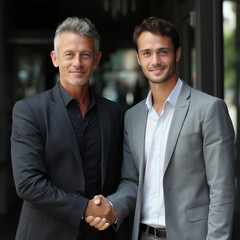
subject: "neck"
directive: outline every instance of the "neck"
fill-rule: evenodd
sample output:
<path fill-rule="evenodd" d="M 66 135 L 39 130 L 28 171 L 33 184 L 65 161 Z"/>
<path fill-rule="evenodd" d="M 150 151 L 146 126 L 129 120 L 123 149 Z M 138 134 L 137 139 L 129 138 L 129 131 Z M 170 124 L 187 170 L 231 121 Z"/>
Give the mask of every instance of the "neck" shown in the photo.
<path fill-rule="evenodd" d="M 165 103 L 168 97 L 174 88 L 177 82 L 177 78 L 170 81 L 171 80 L 169 80 L 163 83 L 158 83 L 158 84 L 150 82 L 149 80 L 149 83 L 151 88 L 152 98 L 152 104 L 158 115 L 160 115 L 162 111 L 164 103 Z"/>
<path fill-rule="evenodd" d="M 73 98 L 77 99 L 79 103 L 79 107 L 81 111 L 83 118 L 84 118 L 86 110 L 90 102 L 89 84 L 86 84 L 82 86 L 78 86 L 70 85 L 65 86 L 65 84 L 62 84 L 64 88 Z"/>

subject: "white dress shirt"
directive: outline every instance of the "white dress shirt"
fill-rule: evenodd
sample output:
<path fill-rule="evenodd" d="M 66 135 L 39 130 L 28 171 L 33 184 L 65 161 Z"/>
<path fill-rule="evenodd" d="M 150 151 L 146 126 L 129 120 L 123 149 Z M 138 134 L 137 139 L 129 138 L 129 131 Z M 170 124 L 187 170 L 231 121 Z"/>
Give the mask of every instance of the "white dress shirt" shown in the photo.
<path fill-rule="evenodd" d="M 146 100 L 146 104 L 149 111 L 148 113 L 146 130 L 145 145 L 145 171 L 143 193 L 143 202 L 141 222 L 145 224 L 156 228 L 165 227 L 165 211 L 163 189 L 163 171 L 165 155 L 166 145 L 170 126 L 174 110 L 182 85 L 182 81 L 178 79 L 177 83 L 164 104 L 160 117 L 155 110 L 152 105 L 152 95 L 150 90 Z"/>

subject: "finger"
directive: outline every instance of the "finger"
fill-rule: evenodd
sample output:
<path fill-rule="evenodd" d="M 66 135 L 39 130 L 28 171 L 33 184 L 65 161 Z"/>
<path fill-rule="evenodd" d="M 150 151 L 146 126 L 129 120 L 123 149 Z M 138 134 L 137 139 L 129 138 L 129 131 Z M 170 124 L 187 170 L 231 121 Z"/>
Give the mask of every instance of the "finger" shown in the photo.
<path fill-rule="evenodd" d="M 85 218 L 85 221 L 89 223 L 93 221 L 95 218 L 93 216 L 89 216 Z"/>
<path fill-rule="evenodd" d="M 94 196 L 94 201 L 95 205 L 100 205 L 101 203 L 101 197 L 99 194 L 98 196 Z"/>
<path fill-rule="evenodd" d="M 91 225 L 89 226 L 94 226 L 94 227 L 100 223 L 101 222 L 101 218 L 100 217 L 96 217 L 94 220 L 89 223 Z"/>
<path fill-rule="evenodd" d="M 106 218 L 102 218 L 100 222 L 94 226 L 96 227 L 95 228 L 99 229 L 100 228 L 104 226 L 107 222 L 107 219 Z"/>
<path fill-rule="evenodd" d="M 98 228 L 99 231 L 101 231 L 106 229 L 110 226 L 109 223 L 105 223 L 102 227 Z"/>

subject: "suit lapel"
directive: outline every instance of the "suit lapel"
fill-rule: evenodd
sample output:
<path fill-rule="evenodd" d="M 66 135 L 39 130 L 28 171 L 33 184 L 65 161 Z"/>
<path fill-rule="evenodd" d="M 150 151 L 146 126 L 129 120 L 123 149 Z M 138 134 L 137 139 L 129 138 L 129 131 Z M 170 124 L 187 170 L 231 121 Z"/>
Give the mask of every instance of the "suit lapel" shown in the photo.
<path fill-rule="evenodd" d="M 139 161 L 139 180 L 140 186 L 143 181 L 145 165 L 145 141 L 146 127 L 148 112 L 146 105 L 146 100 L 143 100 L 141 104 L 136 110 L 133 114 L 134 118 L 136 117 L 137 118 L 132 127 L 132 135 L 133 139 L 131 141 L 134 145 L 133 149 L 138 149 L 136 152 L 137 156 L 136 157 Z"/>
<path fill-rule="evenodd" d="M 130 141 L 134 145 L 133 149 L 135 149 L 134 153 L 136 154 L 136 158 L 134 155 L 134 158 L 138 160 L 139 165 L 137 165 L 139 173 L 139 190 L 140 190 L 138 194 L 139 199 L 137 200 L 134 224 L 134 234 L 139 232 L 139 224 L 141 216 L 141 211 L 143 199 L 143 194 L 142 196 L 145 171 L 145 148 L 146 128 L 148 113 L 148 111 L 146 105 L 146 99 L 140 103 L 139 107 L 135 109 L 135 113 L 134 111 L 131 116 L 134 120 L 130 126 L 131 137 Z"/>
<path fill-rule="evenodd" d="M 60 93 L 58 83 L 52 90 L 52 96 L 50 104 L 50 110 L 52 113 L 52 115 L 55 119 L 56 126 L 57 130 L 61 132 L 62 139 L 71 150 L 80 168 L 80 173 L 83 173 L 83 169 L 81 157 L 78 142 L 76 136 L 76 135 L 72 126 L 71 121 L 68 115 L 68 113 L 61 96 Z M 85 182 L 83 174 L 80 174 L 82 178 L 82 183 L 84 183 Z M 52 147 L 56 147 L 58 146 L 54 146 Z"/>
<path fill-rule="evenodd" d="M 191 89 L 190 86 L 183 82 L 182 88 L 179 95 L 172 119 L 168 136 L 166 151 L 165 155 L 164 170 L 164 174 L 168 166 L 173 153 L 182 127 L 186 116 L 188 111 L 190 100 L 189 101 Z"/>
<path fill-rule="evenodd" d="M 101 142 L 102 146 L 101 157 L 101 180 L 102 188 L 105 181 L 106 172 L 107 166 L 108 155 L 110 136 L 110 132 L 111 126 L 110 128 L 111 123 L 108 110 L 104 104 L 101 104 L 101 100 L 96 96 L 95 96 L 97 107 L 99 119 L 101 134 Z"/>

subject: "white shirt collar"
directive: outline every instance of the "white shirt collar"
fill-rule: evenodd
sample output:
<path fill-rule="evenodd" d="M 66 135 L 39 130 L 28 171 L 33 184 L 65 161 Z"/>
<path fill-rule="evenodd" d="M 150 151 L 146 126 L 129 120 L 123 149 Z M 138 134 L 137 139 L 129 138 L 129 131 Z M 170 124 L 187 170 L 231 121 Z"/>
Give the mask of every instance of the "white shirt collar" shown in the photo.
<path fill-rule="evenodd" d="M 168 97 L 165 103 L 168 102 L 174 107 L 175 107 L 177 101 L 182 85 L 182 81 L 179 77 L 177 83 L 172 91 Z M 146 105 L 148 110 L 150 110 L 152 107 L 152 97 L 151 88 L 147 96 L 146 101 Z"/>

